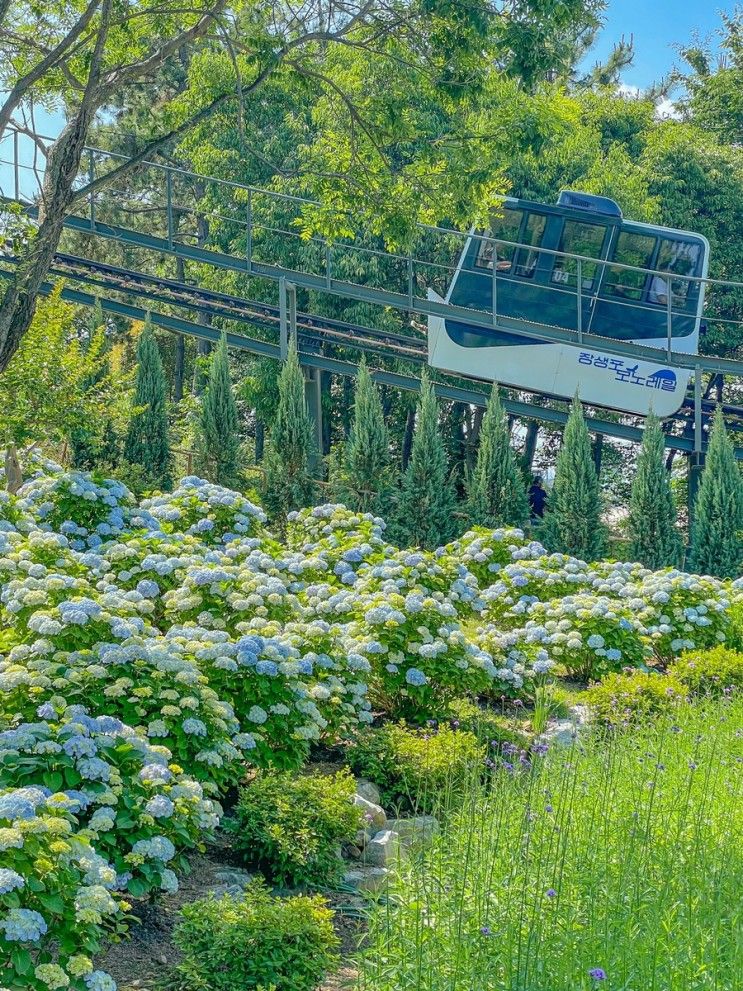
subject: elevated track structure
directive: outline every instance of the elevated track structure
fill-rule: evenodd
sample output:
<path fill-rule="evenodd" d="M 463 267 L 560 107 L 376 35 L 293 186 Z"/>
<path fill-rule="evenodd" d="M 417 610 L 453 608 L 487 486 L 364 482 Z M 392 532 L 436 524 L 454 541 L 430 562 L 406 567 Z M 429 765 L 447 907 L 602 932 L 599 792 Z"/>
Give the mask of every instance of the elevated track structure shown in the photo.
<path fill-rule="evenodd" d="M 550 343 L 565 343 L 634 360 L 655 361 L 692 379 L 693 390 L 676 414 L 666 418 L 666 446 L 688 455 L 692 495 L 706 446 L 706 427 L 715 404 L 704 398 L 703 374 L 743 380 L 743 359 L 673 351 L 673 308 L 668 306 L 668 339 L 663 350 L 583 332 L 580 318 L 573 329 L 518 319 L 498 313 L 497 270 L 494 265 L 492 305 L 487 310 L 456 306 L 441 299 L 454 273 L 454 261 L 469 234 L 451 229 L 419 225 L 413 248 L 405 255 L 368 247 L 361 239 L 330 242 L 303 234 L 306 216 L 320 205 L 305 199 L 185 171 L 164 163 L 137 160 L 127 176 L 128 188 L 116 188 L 119 167 L 132 161 L 125 156 L 88 147 L 74 210 L 65 220 L 66 233 L 42 292 L 49 293 L 61 278 L 65 299 L 131 319 L 149 318 L 160 328 L 204 341 L 218 341 L 224 322 L 230 347 L 279 360 L 285 357 L 292 336 L 308 381 L 308 399 L 318 432 L 322 429 L 318 372 L 355 376 L 358 363 L 347 359 L 348 350 L 367 354 L 376 381 L 402 390 L 417 391 L 421 382 L 413 370 L 429 360 L 424 321 L 433 316 Z M 0 142 L 0 202 L 18 204 L 31 220 L 38 214 L 38 189 L 44 167 L 24 163 L 15 134 L 8 157 L 8 140 Z M 311 309 L 326 295 L 404 314 L 397 332 L 323 316 Z M 544 392 L 530 399 L 508 398 L 503 403 L 510 416 L 563 425 L 566 411 L 544 403 L 559 397 Z M 225 293 L 161 273 L 166 259 L 197 272 L 223 270 L 240 289 Z M 490 390 L 480 382 L 447 376 L 434 387 L 441 398 L 483 407 Z M 636 444 L 643 436 L 635 418 L 618 409 L 624 420 L 596 414 L 587 418 L 589 430 Z M 273 282 L 275 303 L 242 295 L 242 285 L 265 287 Z M 0 278 L 11 279 L 17 260 L 9 243 L 0 255 Z M 705 288 L 714 292 L 743 292 L 743 283 L 704 278 Z M 728 404 L 723 407 L 732 429 L 743 429 L 743 408 Z M 115 245 L 124 262 L 117 266 L 98 258 L 103 244 Z M 401 373 L 382 366 L 392 358 L 413 364 L 412 373 Z M 722 327 L 740 322 L 714 318 Z M 208 244 L 198 231 L 209 230 Z M 735 453 L 743 461 L 743 447 Z"/>

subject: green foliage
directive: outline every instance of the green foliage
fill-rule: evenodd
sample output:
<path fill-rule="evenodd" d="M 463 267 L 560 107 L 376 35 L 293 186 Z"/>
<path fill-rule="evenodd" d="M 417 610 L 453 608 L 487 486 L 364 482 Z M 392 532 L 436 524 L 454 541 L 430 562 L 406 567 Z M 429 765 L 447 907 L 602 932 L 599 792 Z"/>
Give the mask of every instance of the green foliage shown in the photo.
<path fill-rule="evenodd" d="M 592 458 L 590 438 L 585 422 L 580 401 L 576 393 L 564 432 L 562 445 L 557 460 L 555 481 L 547 503 L 544 525 L 540 535 L 548 548 L 591 561 L 600 557 L 604 550 L 606 539 L 606 530 L 601 519 L 602 503 L 598 480 Z"/>
<path fill-rule="evenodd" d="M 510 526 L 519 527 L 526 525 L 529 518 L 529 507 L 523 476 L 511 446 L 507 419 L 500 402 L 498 386 L 494 384 L 480 430 L 477 462 L 469 482 L 466 508 L 469 524 L 490 527 Z"/>
<path fill-rule="evenodd" d="M 738 578 L 743 570 L 743 476 L 735 456 L 732 442 L 727 434 L 722 410 L 718 407 L 715 414 L 702 477 L 695 505 L 691 553 L 689 566 L 697 572 L 721 577 Z"/>
<path fill-rule="evenodd" d="M 362 824 L 360 809 L 351 803 L 356 788 L 353 778 L 348 771 L 340 771 L 333 775 L 297 776 L 283 772 L 261 771 L 240 793 L 232 829 L 235 846 L 247 864 L 258 866 L 272 881 L 285 886 L 328 886 L 338 880 L 342 872 L 342 863 L 338 856 L 338 848 L 342 841 L 352 841 Z"/>
<path fill-rule="evenodd" d="M 474 781 L 448 819 L 445 835 L 421 856 L 402 864 L 390 877 L 383 902 L 371 909 L 359 964 L 361 988 L 377 991 L 397 991 L 417 982 L 416 975 L 436 975 L 437 988 L 578 991 L 649 989 L 708 991 L 739 985 L 742 866 L 740 852 L 740 729 L 743 724 L 743 697 L 678 706 L 625 732 L 599 726 L 576 745 L 499 759 L 485 786 Z"/>
<path fill-rule="evenodd" d="M 453 536 L 456 530 L 456 522 L 453 515 L 456 505 L 455 492 L 449 476 L 446 454 L 438 423 L 438 407 L 433 387 L 425 372 L 421 378 L 421 391 L 410 461 L 404 477 L 397 513 L 396 528 L 402 542 L 431 549 L 443 544 Z"/>
<path fill-rule="evenodd" d="M 389 508 L 392 485 L 389 439 L 385 424 L 379 394 L 362 355 L 357 377 L 354 406 L 354 417 L 349 436 L 341 455 L 340 462 L 330 478 L 335 498 L 353 510 L 384 516 Z"/>
<path fill-rule="evenodd" d="M 77 309 L 61 300 L 61 287 L 48 298 L 39 300 L 35 317 L 18 350 L 0 378 L 0 436 L 4 446 L 58 442 L 85 422 L 97 437 L 112 409 L 126 397 L 128 385 L 126 375 L 113 380 L 108 373 L 103 325 L 96 326 L 86 346 L 77 335 Z"/>
<path fill-rule="evenodd" d="M 660 421 L 654 414 L 647 418 L 631 492 L 628 525 L 630 539 L 629 554 L 631 560 L 638 561 L 650 569 L 679 566 L 682 550 L 682 541 L 677 527 L 675 503 L 665 462 L 664 436 Z"/>
<path fill-rule="evenodd" d="M 289 352 L 279 378 L 279 394 L 275 418 L 271 426 L 269 441 L 265 459 L 265 475 L 263 487 L 263 502 L 270 515 L 280 520 L 293 510 L 301 508 L 311 503 L 315 487 L 310 467 L 310 461 L 314 448 L 313 430 L 305 399 L 304 381 L 296 349 L 296 344 L 292 341 L 289 346 Z"/>
<path fill-rule="evenodd" d="M 183 957 L 168 977 L 168 986 L 183 991 L 315 991 L 327 973 L 336 965 L 339 942 L 332 925 L 333 914 L 322 897 L 295 896 L 287 898 L 275 898 L 258 882 L 253 882 L 241 897 L 206 898 L 184 905 L 172 939 Z"/>
<path fill-rule="evenodd" d="M 654 714 L 666 711 L 686 698 L 686 691 L 681 681 L 672 675 L 665 675 L 651 671 L 646 672 L 637 670 L 629 673 L 613 673 L 590 687 L 585 697 L 594 718 L 601 722 L 616 725 L 644 721 Z"/>
<path fill-rule="evenodd" d="M 197 454 L 196 471 L 216 484 L 227 486 L 238 484 L 241 465 L 241 440 L 239 431 L 237 410 L 231 384 L 226 339 L 224 333 L 212 355 L 206 389 L 202 401 L 196 437 Z"/>
<path fill-rule="evenodd" d="M 720 695 L 732 689 L 739 691 L 743 688 L 743 653 L 721 646 L 710 650 L 686 652 L 670 666 L 669 672 L 695 694 L 709 693 L 715 695 Z"/>
<path fill-rule="evenodd" d="M 132 415 L 124 447 L 124 458 L 132 464 L 141 466 L 149 487 L 168 490 L 172 486 L 170 446 L 167 413 L 167 391 L 165 377 L 159 349 L 151 323 L 147 319 L 139 337 L 137 348 L 137 367 L 134 405 L 139 410 Z"/>
<path fill-rule="evenodd" d="M 423 729 L 408 728 L 405 723 L 389 723 L 361 734 L 347 756 L 356 773 L 378 785 L 385 806 L 403 807 L 415 811 L 428 812 L 441 808 L 456 798 L 473 778 L 478 778 L 483 771 L 487 747 L 480 742 L 474 732 L 453 729 L 445 725 Z"/>
<path fill-rule="evenodd" d="M 445 716 L 451 728 L 474 734 L 481 743 L 491 747 L 510 744 L 523 748 L 528 744 L 528 735 L 520 730 L 517 723 L 512 719 L 498 712 L 492 708 L 481 705 L 467 698 L 462 698 L 451 701 Z"/>

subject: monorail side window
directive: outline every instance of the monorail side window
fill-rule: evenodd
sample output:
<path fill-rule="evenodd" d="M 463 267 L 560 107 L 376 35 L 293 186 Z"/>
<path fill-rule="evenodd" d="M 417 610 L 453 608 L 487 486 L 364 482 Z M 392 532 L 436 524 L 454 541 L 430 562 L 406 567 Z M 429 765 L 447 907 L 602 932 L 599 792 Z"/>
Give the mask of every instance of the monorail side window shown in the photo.
<path fill-rule="evenodd" d="M 656 243 L 656 237 L 623 230 L 619 235 L 612 259 L 624 265 L 634 266 L 633 270 L 614 267 L 608 268 L 605 284 L 606 290 L 610 295 L 637 300 L 642 299 L 647 279 L 646 272 L 634 270 L 652 268 L 652 261 Z"/>
<path fill-rule="evenodd" d="M 558 250 L 569 254 L 580 255 L 587 258 L 600 259 L 607 229 L 602 225 L 566 220 L 564 223 Z M 555 260 L 551 281 L 567 285 L 575 285 L 577 274 L 577 258 L 565 258 L 558 255 Z M 592 289 L 597 267 L 596 263 L 584 260 L 582 264 L 582 289 Z"/>
<path fill-rule="evenodd" d="M 669 278 L 664 278 L 661 274 L 652 277 L 648 301 L 666 305 L 669 282 L 671 286 L 673 300 L 682 301 L 686 299 L 693 284 L 681 276 L 691 276 L 699 273 L 702 245 L 698 243 L 672 239 L 663 239 L 661 243 L 656 266 L 661 273 L 669 272 Z"/>
<path fill-rule="evenodd" d="M 527 217 L 523 233 L 520 239 L 521 243 L 537 248 L 541 245 L 547 219 L 545 215 L 530 212 Z M 516 274 L 522 277 L 532 278 L 536 269 L 539 258 L 539 250 L 519 249 L 516 267 Z"/>
<path fill-rule="evenodd" d="M 505 208 L 502 216 L 493 218 L 491 233 L 493 237 L 499 241 L 514 242 L 519 242 L 523 211 Z M 502 272 L 511 272 L 516 248 L 510 245 L 497 243 L 497 271 Z M 476 267 L 481 268 L 492 269 L 495 241 L 481 240 L 478 250 L 475 263 Z"/>

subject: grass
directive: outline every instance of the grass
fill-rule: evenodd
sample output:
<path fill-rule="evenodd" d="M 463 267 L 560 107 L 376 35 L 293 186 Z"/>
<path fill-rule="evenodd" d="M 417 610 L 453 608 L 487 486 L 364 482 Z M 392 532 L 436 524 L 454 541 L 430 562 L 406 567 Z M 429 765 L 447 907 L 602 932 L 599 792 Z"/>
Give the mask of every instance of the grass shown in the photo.
<path fill-rule="evenodd" d="M 728 991 L 743 987 L 743 698 L 684 704 L 672 713 L 631 732 L 598 731 L 571 748 L 540 755 L 502 754 L 487 785 L 474 778 L 458 808 L 448 810 L 445 829 L 435 844 L 409 862 L 400 864 L 386 900 L 371 913 L 369 936 L 359 960 L 359 991 L 676 991 Z"/>

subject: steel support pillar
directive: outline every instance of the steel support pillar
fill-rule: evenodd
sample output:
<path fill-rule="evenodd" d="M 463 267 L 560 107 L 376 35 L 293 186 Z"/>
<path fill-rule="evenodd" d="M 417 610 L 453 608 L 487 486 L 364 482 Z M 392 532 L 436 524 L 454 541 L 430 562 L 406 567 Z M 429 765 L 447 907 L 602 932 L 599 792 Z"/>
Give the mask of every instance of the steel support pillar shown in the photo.
<path fill-rule="evenodd" d="M 280 357 L 282 361 L 287 358 L 289 340 L 293 339 L 296 344 L 297 316 L 296 286 L 282 277 L 279 281 L 279 291 Z"/>
<path fill-rule="evenodd" d="M 319 368 L 309 368 L 305 366 L 303 370 L 305 381 L 305 396 L 309 414 L 313 427 L 313 449 L 311 457 L 311 465 L 314 470 L 318 469 L 322 462 L 323 438 L 323 423 L 321 387 L 322 373 Z"/>
<path fill-rule="evenodd" d="M 702 374 L 700 366 L 696 366 L 694 372 L 694 449 L 688 456 L 687 503 L 689 530 L 689 544 L 691 544 L 691 539 L 696 499 L 704 463 L 702 416 Z"/>

